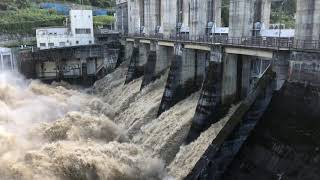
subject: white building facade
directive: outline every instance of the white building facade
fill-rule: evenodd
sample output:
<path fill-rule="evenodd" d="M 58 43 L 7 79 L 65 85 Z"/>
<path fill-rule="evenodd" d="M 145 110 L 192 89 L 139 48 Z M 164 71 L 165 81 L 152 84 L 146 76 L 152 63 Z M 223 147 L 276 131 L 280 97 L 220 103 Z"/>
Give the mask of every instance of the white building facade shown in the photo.
<path fill-rule="evenodd" d="M 69 46 L 77 46 L 94 44 L 94 38 L 93 19 L 92 10 L 70 10 L 70 14 L 69 18 L 70 20 L 70 24 L 67 24 L 67 27 L 58 27 L 40 28 L 36 30 L 37 47 L 41 49 L 59 48 Z"/>
<path fill-rule="evenodd" d="M 15 67 L 14 58 L 13 59 L 13 54 L 10 48 L 4 48 L 0 47 L 0 71 L 13 71 Z"/>

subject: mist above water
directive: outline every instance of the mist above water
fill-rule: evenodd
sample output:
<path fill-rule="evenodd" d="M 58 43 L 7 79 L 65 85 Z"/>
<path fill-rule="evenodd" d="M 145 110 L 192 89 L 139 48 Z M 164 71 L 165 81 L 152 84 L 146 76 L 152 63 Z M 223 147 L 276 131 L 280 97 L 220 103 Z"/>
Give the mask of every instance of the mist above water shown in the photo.
<path fill-rule="evenodd" d="M 86 179 L 90 180 L 101 179 L 161 179 L 165 177 L 164 163 L 160 160 L 151 156 L 151 154 L 140 146 L 130 143 L 126 135 L 126 131 L 113 122 L 115 114 L 112 106 L 102 101 L 95 97 L 83 93 L 79 90 L 67 89 L 61 86 L 45 85 L 38 81 L 26 80 L 20 74 L 3 72 L 0 76 L 0 141 L 1 145 L 0 150 L 0 178 L 6 180 L 38 180 L 42 179 L 55 180 L 61 179 L 66 180 Z"/>
<path fill-rule="evenodd" d="M 187 146 L 182 146 L 189 130 L 199 97 L 199 91 L 193 94 L 157 117 L 157 113 L 164 90 L 168 74 L 167 73 L 140 91 L 142 78 L 137 79 L 128 84 L 124 84 L 127 69 L 127 65 L 123 64 L 117 70 L 96 82 L 93 88 L 95 95 L 86 94 L 83 90 L 62 82 L 48 85 L 32 80 L 27 80 L 17 73 L 0 73 L 0 180 L 108 180 L 129 179 L 135 180 L 182 179 L 187 175 L 206 148 L 211 139 L 215 137 L 225 122 L 224 120 L 209 129 L 193 143 Z"/>

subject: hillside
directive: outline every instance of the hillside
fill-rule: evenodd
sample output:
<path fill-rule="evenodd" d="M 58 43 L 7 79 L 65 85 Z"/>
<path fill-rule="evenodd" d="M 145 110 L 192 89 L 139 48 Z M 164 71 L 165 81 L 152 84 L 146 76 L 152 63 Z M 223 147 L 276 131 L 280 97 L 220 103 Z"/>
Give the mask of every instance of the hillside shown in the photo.
<path fill-rule="evenodd" d="M 35 33 L 35 29 L 38 27 L 63 26 L 66 16 L 59 14 L 54 10 L 39 9 L 39 3 L 43 2 L 47 2 L 51 0 L 1 0 L 0 5 L 0 33 L 5 34 L 27 34 L 32 35 Z M 106 8 L 111 6 L 114 0 L 83 0 L 83 4 L 87 4 L 86 7 L 90 9 L 88 6 L 95 5 L 99 5 L 100 8 Z M 105 24 L 111 24 L 114 22 L 114 18 L 111 16 L 94 16 L 94 26 L 96 27 L 101 26 Z M 79 3 L 80 0 L 56 1 L 52 1 L 50 2 L 69 3 Z M 81 6 L 83 5 L 77 4 L 75 4 Z"/>

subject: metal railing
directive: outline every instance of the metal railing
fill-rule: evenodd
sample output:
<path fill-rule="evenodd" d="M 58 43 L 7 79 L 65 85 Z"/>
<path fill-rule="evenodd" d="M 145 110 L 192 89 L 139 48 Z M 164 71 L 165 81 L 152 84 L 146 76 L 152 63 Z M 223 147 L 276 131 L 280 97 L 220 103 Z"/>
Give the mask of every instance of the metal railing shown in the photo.
<path fill-rule="evenodd" d="M 316 40 L 312 40 L 308 41 L 304 40 L 295 40 L 292 38 L 258 37 L 233 37 L 223 36 L 202 35 L 196 36 L 182 35 L 178 35 L 174 34 L 172 35 L 166 36 L 162 34 L 153 34 L 149 35 L 141 34 L 128 34 L 124 37 L 139 39 L 162 40 L 180 42 L 188 43 L 209 44 L 217 44 L 235 46 L 252 47 L 259 48 L 263 48 L 287 50 L 293 49 L 294 50 L 311 50 L 320 51 L 320 41 Z"/>

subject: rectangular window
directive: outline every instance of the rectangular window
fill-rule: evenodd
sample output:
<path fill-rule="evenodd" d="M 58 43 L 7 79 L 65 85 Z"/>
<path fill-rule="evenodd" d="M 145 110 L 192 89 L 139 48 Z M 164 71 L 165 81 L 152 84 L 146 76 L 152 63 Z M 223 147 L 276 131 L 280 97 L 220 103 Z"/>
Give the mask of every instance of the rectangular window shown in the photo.
<path fill-rule="evenodd" d="M 40 43 L 40 47 L 46 47 L 46 43 Z"/>
<path fill-rule="evenodd" d="M 65 42 L 59 42 L 59 46 L 62 46 L 60 47 L 65 46 Z"/>
<path fill-rule="evenodd" d="M 75 29 L 76 34 L 91 34 L 91 29 Z"/>
<path fill-rule="evenodd" d="M 50 47 L 54 47 L 54 43 L 48 43 L 49 48 Z"/>

